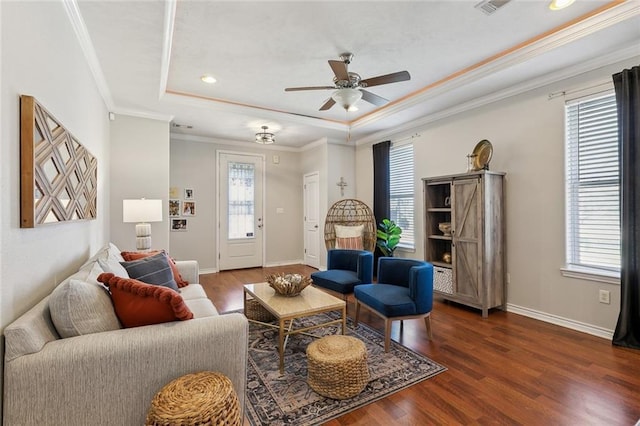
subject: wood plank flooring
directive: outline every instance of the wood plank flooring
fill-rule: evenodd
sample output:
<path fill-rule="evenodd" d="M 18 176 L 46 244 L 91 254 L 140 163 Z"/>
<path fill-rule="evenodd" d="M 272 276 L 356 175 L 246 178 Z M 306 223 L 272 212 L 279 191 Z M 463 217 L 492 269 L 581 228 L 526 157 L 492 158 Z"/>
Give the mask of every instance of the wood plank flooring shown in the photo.
<path fill-rule="evenodd" d="M 511 313 L 493 310 L 487 319 L 482 319 L 478 311 L 460 305 L 437 301 L 432 312 L 433 341 L 428 341 L 423 320 L 405 321 L 403 333 L 399 335 L 399 323 L 394 323 L 392 333 L 393 339 L 447 367 L 448 371 L 327 423 L 327 426 L 354 425 L 441 425 L 464 424 L 553 425 L 635 425 L 640 419 L 640 351 L 615 347 L 607 340 Z M 310 274 L 316 270 L 302 265 L 292 265 L 283 267 L 247 269 L 200 275 L 200 282 L 220 313 L 242 308 L 243 284 L 263 281 L 266 275 L 278 272 Z M 383 332 L 383 322 L 365 311 L 361 320 Z M 355 311 L 351 300 L 349 316 Z"/>

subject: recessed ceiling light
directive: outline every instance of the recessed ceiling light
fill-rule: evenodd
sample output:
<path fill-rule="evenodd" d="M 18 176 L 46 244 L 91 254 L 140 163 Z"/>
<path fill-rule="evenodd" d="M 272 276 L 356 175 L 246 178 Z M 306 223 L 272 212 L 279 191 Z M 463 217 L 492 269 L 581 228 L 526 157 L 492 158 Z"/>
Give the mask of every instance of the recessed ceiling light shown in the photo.
<path fill-rule="evenodd" d="M 206 83 L 211 84 L 215 83 L 217 80 L 212 75 L 206 74 L 202 76 L 201 75 L 201 80 Z"/>
<path fill-rule="evenodd" d="M 574 3 L 575 0 L 552 0 L 550 4 L 549 5 L 549 9 L 554 10 L 560 10 L 565 8 L 569 6 Z"/>

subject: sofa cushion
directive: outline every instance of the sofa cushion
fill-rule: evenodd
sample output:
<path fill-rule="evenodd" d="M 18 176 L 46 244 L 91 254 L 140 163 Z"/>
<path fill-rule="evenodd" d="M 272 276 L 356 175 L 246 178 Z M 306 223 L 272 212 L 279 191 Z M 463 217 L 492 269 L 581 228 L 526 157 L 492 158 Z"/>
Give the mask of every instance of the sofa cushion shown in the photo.
<path fill-rule="evenodd" d="M 52 320 L 60 336 L 64 338 L 119 329 L 121 328 L 108 292 L 102 286 L 74 279 L 70 279 L 64 282 L 53 290 L 49 299 L 49 307 Z"/>
<path fill-rule="evenodd" d="M 312 273 L 311 275 L 314 285 L 344 294 L 348 294 L 353 292 L 356 285 L 361 284 L 356 272 L 348 270 L 333 269 L 331 270 L 321 271 Z"/>
<path fill-rule="evenodd" d="M 193 319 L 193 315 L 178 292 L 166 287 L 147 284 L 137 280 L 117 277 L 111 273 L 104 273 L 97 277 L 99 281 L 107 285 L 110 290 L 116 314 L 125 328 L 182 320 Z"/>
<path fill-rule="evenodd" d="M 163 253 L 156 253 L 158 254 L 132 261 L 128 261 L 120 262 L 123 267 L 128 271 L 128 277 L 150 284 L 153 284 L 168 287 L 178 292 L 178 287 L 173 275 L 167 256 Z"/>
<path fill-rule="evenodd" d="M 97 262 L 103 272 L 112 273 L 117 276 L 125 278 L 130 278 L 127 269 L 117 261 L 108 259 L 105 260 L 100 258 Z"/>
<path fill-rule="evenodd" d="M 212 302 L 207 298 L 194 298 L 196 299 L 185 300 L 185 303 L 188 307 L 193 313 L 194 318 L 203 318 L 213 316 L 217 316 L 218 312 Z"/>
<path fill-rule="evenodd" d="M 96 264 L 99 259 L 107 260 L 108 259 L 114 260 L 119 262 L 124 260 L 120 254 L 120 250 L 111 242 L 101 249 L 93 256 L 84 263 L 79 269 L 81 270 L 87 268 L 91 269 L 91 268 L 95 262 Z"/>
<path fill-rule="evenodd" d="M 191 285 L 179 289 L 179 292 L 185 301 L 193 299 L 202 298 L 207 298 L 206 292 L 205 292 L 203 287 L 199 284 L 191 284 Z"/>
<path fill-rule="evenodd" d="M 173 273 L 174 279 L 179 287 L 186 287 L 189 283 L 188 281 L 184 280 L 179 271 L 174 260 L 163 250 L 155 250 L 157 251 L 141 252 L 127 252 L 129 251 L 120 252 L 125 261 L 132 261 L 137 260 L 154 255 L 160 253 L 164 253 L 167 257 L 169 261 L 169 265 L 171 268 Z"/>

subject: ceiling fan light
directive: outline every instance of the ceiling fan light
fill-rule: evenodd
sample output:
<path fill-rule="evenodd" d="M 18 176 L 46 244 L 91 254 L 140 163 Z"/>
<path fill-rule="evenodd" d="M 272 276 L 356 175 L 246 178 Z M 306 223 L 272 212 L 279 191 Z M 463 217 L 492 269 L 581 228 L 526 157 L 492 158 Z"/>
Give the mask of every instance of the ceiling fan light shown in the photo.
<path fill-rule="evenodd" d="M 334 101 L 341 106 L 346 110 L 349 111 L 352 106 L 358 101 L 362 98 L 362 93 L 360 90 L 351 88 L 343 88 L 335 91 L 331 96 Z"/>
<path fill-rule="evenodd" d="M 272 133 L 267 132 L 268 126 L 262 126 L 263 131 L 261 132 L 256 133 L 255 138 L 255 142 L 261 144 L 265 145 L 272 144 L 275 142 L 275 135 Z"/>

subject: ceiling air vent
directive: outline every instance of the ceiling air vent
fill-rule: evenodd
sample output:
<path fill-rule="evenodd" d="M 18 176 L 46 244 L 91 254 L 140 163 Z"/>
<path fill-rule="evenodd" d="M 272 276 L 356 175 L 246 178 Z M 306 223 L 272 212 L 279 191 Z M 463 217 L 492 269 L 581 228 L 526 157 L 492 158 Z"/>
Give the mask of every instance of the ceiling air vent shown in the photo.
<path fill-rule="evenodd" d="M 488 16 L 492 14 L 502 7 L 507 4 L 511 0 L 485 0 L 475 5 L 475 8 L 479 9 Z"/>

